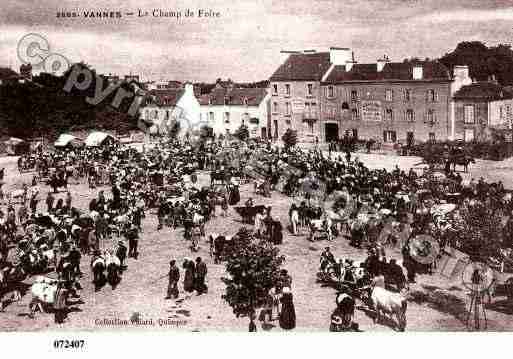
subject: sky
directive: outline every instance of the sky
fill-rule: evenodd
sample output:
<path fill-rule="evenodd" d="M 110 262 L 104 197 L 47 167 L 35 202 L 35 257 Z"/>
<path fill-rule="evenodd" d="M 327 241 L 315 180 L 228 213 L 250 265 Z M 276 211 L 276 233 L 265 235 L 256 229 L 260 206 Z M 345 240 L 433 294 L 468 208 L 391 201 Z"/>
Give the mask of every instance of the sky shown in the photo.
<path fill-rule="evenodd" d="M 47 40 L 50 48 L 45 54 L 59 54 L 74 62 L 83 61 L 102 73 L 127 74 L 139 74 L 143 80 L 212 81 L 220 77 L 242 82 L 256 81 L 269 78 L 281 62 L 280 50 L 326 50 L 331 46 L 352 48 L 359 63 L 372 62 L 386 54 L 392 61 L 401 61 L 406 57 L 435 58 L 453 50 L 459 42 L 477 40 L 492 45 L 511 42 L 513 31 L 513 0 L 250 0 L 167 0 L 99 0 L 93 1 L 73 0 L 1 0 L 0 23 L 0 65 L 18 69 L 21 62 L 17 55 L 17 45 L 23 36 L 30 33 L 41 35 Z M 121 18 L 103 19 L 83 18 L 83 11 L 121 11 Z M 154 8 L 181 13 L 181 17 L 152 17 Z M 219 18 L 197 18 L 199 8 L 221 13 Z M 60 11 L 73 11 L 82 16 L 74 18 L 58 18 L 55 14 Z M 196 16 L 192 18 L 185 18 L 185 9 L 190 9 Z M 138 17 L 139 10 L 148 12 L 150 16 Z M 135 12 L 131 17 L 125 12 Z"/>

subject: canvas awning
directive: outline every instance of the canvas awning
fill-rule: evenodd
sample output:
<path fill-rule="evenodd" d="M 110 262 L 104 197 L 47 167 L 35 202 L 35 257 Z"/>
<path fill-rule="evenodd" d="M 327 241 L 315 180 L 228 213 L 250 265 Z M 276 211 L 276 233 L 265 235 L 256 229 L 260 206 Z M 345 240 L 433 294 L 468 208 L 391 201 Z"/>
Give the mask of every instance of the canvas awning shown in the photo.
<path fill-rule="evenodd" d="M 83 140 L 80 139 L 72 135 L 68 134 L 61 134 L 54 144 L 55 147 L 65 147 L 69 145 L 73 146 L 74 147 L 79 147 L 83 145 Z"/>
<path fill-rule="evenodd" d="M 111 135 L 107 133 L 103 132 L 96 131 L 89 134 L 85 141 L 85 145 L 89 147 L 97 147 L 103 144 L 108 138 L 115 139 L 114 136 Z"/>

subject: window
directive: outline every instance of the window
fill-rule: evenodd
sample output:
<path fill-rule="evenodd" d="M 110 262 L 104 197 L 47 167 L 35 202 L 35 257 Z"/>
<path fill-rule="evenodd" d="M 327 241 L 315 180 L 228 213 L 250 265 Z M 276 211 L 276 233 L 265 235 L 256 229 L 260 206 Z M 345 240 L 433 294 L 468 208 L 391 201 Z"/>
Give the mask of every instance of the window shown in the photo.
<path fill-rule="evenodd" d="M 393 100 L 393 90 L 391 89 L 386 89 L 385 94 L 385 101 L 392 102 Z"/>
<path fill-rule="evenodd" d="M 312 96 L 313 94 L 313 84 L 307 84 L 307 96 Z"/>
<path fill-rule="evenodd" d="M 213 122 L 215 121 L 215 117 L 214 112 L 209 112 L 209 119 L 212 123 Z"/>
<path fill-rule="evenodd" d="M 386 143 L 395 143 L 396 141 L 396 132 L 394 131 L 385 130 L 387 131 L 383 131 L 383 141 Z"/>
<path fill-rule="evenodd" d="M 229 103 L 229 97 L 224 97 L 224 105 L 228 105 Z"/>
<path fill-rule="evenodd" d="M 153 119 L 157 119 L 158 117 L 158 110 L 154 110 L 153 113 Z"/>
<path fill-rule="evenodd" d="M 393 120 L 393 110 L 391 109 L 386 109 L 385 112 L 385 121 L 387 121 L 392 122 Z"/>
<path fill-rule="evenodd" d="M 274 96 L 278 95 L 278 86 L 277 84 L 273 84 L 273 94 Z"/>
<path fill-rule="evenodd" d="M 248 106 L 248 100 L 245 96 L 243 99 L 243 102 L 244 106 Z"/>
<path fill-rule="evenodd" d="M 351 93 L 351 101 L 356 102 L 358 99 L 358 94 L 356 90 L 352 90 Z"/>
<path fill-rule="evenodd" d="M 310 121 L 308 121 L 307 124 L 308 124 L 308 128 L 310 131 L 310 133 L 314 133 L 314 122 Z"/>
<path fill-rule="evenodd" d="M 499 118 L 502 120 L 504 116 L 503 115 L 503 108 L 501 105 L 499 108 Z"/>
<path fill-rule="evenodd" d="M 290 96 L 291 93 L 290 88 L 290 84 L 286 84 L 285 87 L 285 92 L 286 96 Z"/>
<path fill-rule="evenodd" d="M 414 111 L 412 109 L 408 109 L 407 111 L 406 109 L 406 121 L 409 122 L 414 122 L 415 120 Z"/>
<path fill-rule="evenodd" d="M 474 116 L 474 106 L 472 105 L 467 105 L 465 106 L 464 107 L 464 123 L 467 124 L 473 124 L 475 123 Z"/>
<path fill-rule="evenodd" d="M 437 102 L 437 95 L 435 91 L 436 90 L 431 89 L 427 91 L 427 102 Z"/>
<path fill-rule="evenodd" d="M 431 142 L 435 142 L 436 140 L 435 134 L 434 132 L 430 132 L 429 135 L 429 141 Z"/>
<path fill-rule="evenodd" d="M 426 122 L 431 125 L 434 125 L 436 121 L 436 118 L 434 110 L 429 109 L 427 113 L 427 120 Z"/>
<path fill-rule="evenodd" d="M 328 98 L 332 98 L 335 97 L 334 94 L 334 86 L 328 86 L 327 91 L 327 96 Z"/>
<path fill-rule="evenodd" d="M 358 109 L 354 108 L 351 111 L 351 118 L 353 121 L 357 121 L 359 118 L 358 113 Z"/>
<path fill-rule="evenodd" d="M 230 114 L 229 112 L 225 112 L 224 115 L 224 119 L 225 123 L 229 123 L 230 121 Z"/>
<path fill-rule="evenodd" d="M 466 142 L 470 142 L 474 140 L 475 134 L 474 129 L 472 128 L 468 128 L 464 130 L 464 141 Z"/>
<path fill-rule="evenodd" d="M 278 112 L 279 107 L 277 102 L 274 102 L 273 105 L 272 112 L 275 114 L 279 113 Z"/>
<path fill-rule="evenodd" d="M 286 102 L 285 105 L 285 114 L 286 116 L 290 116 L 291 114 L 291 104 L 288 102 Z"/>
<path fill-rule="evenodd" d="M 412 90 L 410 89 L 405 89 L 404 94 L 404 101 L 406 102 L 410 102 L 412 98 Z"/>

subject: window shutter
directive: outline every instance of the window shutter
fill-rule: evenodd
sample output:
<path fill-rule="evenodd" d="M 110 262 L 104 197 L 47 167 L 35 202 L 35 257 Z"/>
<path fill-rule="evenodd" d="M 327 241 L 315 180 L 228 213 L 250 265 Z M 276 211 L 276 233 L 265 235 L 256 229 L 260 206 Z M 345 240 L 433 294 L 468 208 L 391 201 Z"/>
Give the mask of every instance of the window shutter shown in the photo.
<path fill-rule="evenodd" d="M 407 115 L 407 110 L 403 110 L 403 117 L 405 122 L 409 121 L 408 120 Z"/>
<path fill-rule="evenodd" d="M 429 90 L 427 90 L 425 95 L 426 97 L 426 102 L 429 102 Z"/>
<path fill-rule="evenodd" d="M 387 139 L 386 136 L 387 138 L 386 133 L 387 135 L 386 131 L 383 131 L 383 142 L 386 142 Z"/>
<path fill-rule="evenodd" d="M 391 132 L 392 136 L 392 142 L 396 142 L 397 138 L 396 136 L 397 136 L 395 131 L 393 131 Z"/>

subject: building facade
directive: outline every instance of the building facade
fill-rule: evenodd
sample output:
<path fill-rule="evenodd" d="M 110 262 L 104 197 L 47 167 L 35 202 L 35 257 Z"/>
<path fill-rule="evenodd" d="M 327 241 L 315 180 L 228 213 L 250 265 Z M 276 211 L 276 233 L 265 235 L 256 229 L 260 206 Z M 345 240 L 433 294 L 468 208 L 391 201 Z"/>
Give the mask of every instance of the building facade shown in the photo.
<path fill-rule="evenodd" d="M 317 53 L 299 52 L 288 53 L 288 58 L 271 77 L 270 86 L 273 129 L 278 128 L 277 138 L 289 127 L 298 130 L 299 141 L 333 141 L 347 134 L 362 139 L 374 139 L 388 143 L 413 143 L 417 141 L 438 140 L 446 140 L 454 137 L 454 111 L 453 94 L 463 86 L 471 83 L 466 66 L 457 66 L 452 73 L 441 63 L 431 61 L 394 63 L 385 57 L 370 64 L 358 64 L 354 59 L 353 53 L 348 48 L 330 48 L 329 52 Z"/>
<path fill-rule="evenodd" d="M 495 129 L 499 130 L 512 129 L 513 121 L 513 94 L 494 82 L 479 82 L 463 87 L 454 94 L 455 118 L 455 139 L 463 140 L 467 142 L 472 141 L 481 141 L 490 140 L 491 130 Z"/>
<path fill-rule="evenodd" d="M 283 64 L 279 67 L 271 77 L 269 86 L 271 117 L 270 129 L 271 138 L 276 140 L 281 138 L 288 128 L 296 130 L 298 134 L 298 140 L 304 142 L 313 142 L 320 135 L 319 124 L 320 117 L 321 83 L 324 74 L 329 70 L 331 65 L 329 52 L 322 52 L 318 53 L 313 51 L 297 52 L 282 51 Z"/>
<path fill-rule="evenodd" d="M 201 112 L 200 116 L 201 122 L 206 124 L 213 129 L 215 135 L 220 135 L 233 134 L 242 125 L 247 125 L 251 138 L 267 138 L 270 120 L 269 109 L 269 96 L 266 88 L 237 88 L 232 85 L 225 87 L 218 83 L 215 88 L 209 93 L 200 97 Z"/>

